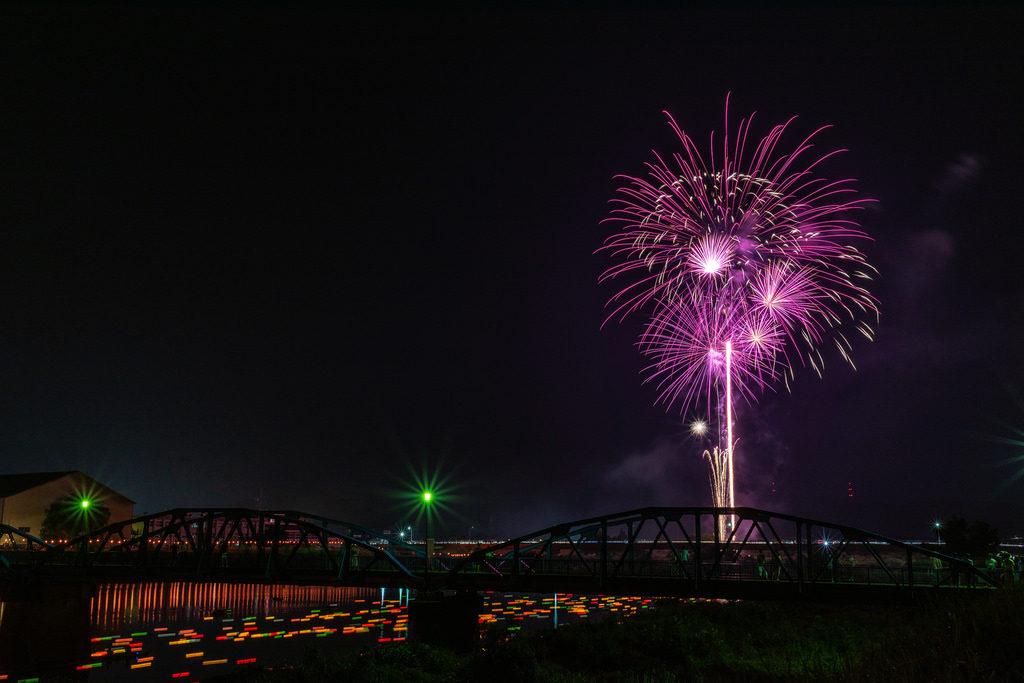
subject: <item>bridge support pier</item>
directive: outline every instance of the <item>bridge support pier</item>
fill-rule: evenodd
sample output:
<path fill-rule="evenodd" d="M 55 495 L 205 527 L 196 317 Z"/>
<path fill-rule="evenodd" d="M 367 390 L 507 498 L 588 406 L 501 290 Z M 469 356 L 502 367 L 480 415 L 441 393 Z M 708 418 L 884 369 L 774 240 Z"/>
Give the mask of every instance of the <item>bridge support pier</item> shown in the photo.
<path fill-rule="evenodd" d="M 409 641 L 444 647 L 459 652 L 467 652 L 475 647 L 479 637 L 478 624 L 478 617 L 483 608 L 483 599 L 474 591 L 461 591 L 451 595 L 445 595 L 439 592 L 424 592 L 417 594 L 409 604 Z"/>
<path fill-rule="evenodd" d="M 6 669 L 18 674 L 37 673 L 40 668 L 54 662 L 56 658 L 77 657 L 88 658 L 90 629 L 90 604 L 96 588 L 89 582 L 42 579 L 35 577 L 28 581 L 13 580 L 0 582 L 0 660 Z M 45 632 L 46 638 L 33 637 Z"/>

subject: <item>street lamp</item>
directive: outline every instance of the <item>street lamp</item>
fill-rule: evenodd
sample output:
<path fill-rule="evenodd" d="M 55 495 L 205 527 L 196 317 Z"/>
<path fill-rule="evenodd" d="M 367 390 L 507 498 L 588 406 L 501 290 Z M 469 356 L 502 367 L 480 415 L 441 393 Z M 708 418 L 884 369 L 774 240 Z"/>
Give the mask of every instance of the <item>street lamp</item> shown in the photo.
<path fill-rule="evenodd" d="M 431 512 L 430 505 L 432 498 L 432 493 L 429 491 L 424 491 L 422 496 L 425 507 L 426 523 L 425 551 L 426 567 L 426 573 L 429 573 L 430 563 L 433 547 L 433 540 L 430 533 L 430 522 Z"/>
<path fill-rule="evenodd" d="M 89 522 L 91 500 L 84 496 L 80 498 L 78 506 L 80 510 L 73 516 L 76 520 L 74 534 L 83 534 L 88 532 L 91 526 Z"/>

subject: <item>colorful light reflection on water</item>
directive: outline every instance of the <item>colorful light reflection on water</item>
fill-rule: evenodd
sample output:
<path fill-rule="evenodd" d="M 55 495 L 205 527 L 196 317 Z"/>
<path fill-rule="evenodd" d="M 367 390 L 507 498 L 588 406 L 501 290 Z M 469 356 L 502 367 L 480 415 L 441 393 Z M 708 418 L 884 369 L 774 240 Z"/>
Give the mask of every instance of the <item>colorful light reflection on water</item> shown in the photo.
<path fill-rule="evenodd" d="M 313 644 L 326 653 L 406 641 L 409 630 L 408 590 L 317 586 L 278 586 L 254 584 L 145 583 L 100 585 L 88 605 L 91 634 L 87 643 L 52 643 L 55 657 L 44 665 L 7 669 L 0 661 L 0 681 L 43 682 L 52 678 L 143 683 L 154 681 L 195 681 L 228 672 L 236 666 L 253 663 L 274 666 L 299 657 Z M 483 593 L 483 608 L 478 618 L 480 633 L 497 626 L 513 631 L 523 628 L 541 628 L 612 615 L 628 616 L 653 605 L 649 598 L 629 597 Z M 45 632 L 33 637 L 49 638 Z"/>

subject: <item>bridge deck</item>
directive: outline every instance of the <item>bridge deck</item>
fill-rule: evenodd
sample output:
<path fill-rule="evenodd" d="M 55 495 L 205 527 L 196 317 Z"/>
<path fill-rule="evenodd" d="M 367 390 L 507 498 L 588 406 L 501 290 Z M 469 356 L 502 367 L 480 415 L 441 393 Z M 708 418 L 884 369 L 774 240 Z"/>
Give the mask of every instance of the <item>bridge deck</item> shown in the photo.
<path fill-rule="evenodd" d="M 307 583 L 440 589 L 589 594 L 621 594 L 704 598 L 875 601 L 912 598 L 921 591 L 992 587 L 998 582 L 964 560 L 948 557 L 930 548 L 903 543 L 852 528 L 748 508 L 646 508 L 556 526 L 488 547 L 443 549 L 428 561 L 424 549 L 352 524 L 288 511 L 257 511 L 241 509 L 174 510 L 112 525 L 60 547 L 41 547 L 39 539 L 28 539 L 21 548 L 2 550 L 7 573 L 35 567 L 50 574 L 113 581 L 152 580 Z"/>

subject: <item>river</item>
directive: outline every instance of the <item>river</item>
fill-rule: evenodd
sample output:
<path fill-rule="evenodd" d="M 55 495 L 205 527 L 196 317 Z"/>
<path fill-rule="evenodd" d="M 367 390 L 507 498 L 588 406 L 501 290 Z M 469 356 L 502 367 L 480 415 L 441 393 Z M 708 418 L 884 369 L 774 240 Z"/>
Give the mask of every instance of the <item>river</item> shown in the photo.
<path fill-rule="evenodd" d="M 286 585 L 154 582 L 101 584 L 88 591 L 89 595 L 66 596 L 34 601 L 0 603 L 0 681 L 23 682 L 59 680 L 154 682 L 202 680 L 248 663 L 277 666 L 300 657 L 313 645 L 325 653 L 403 642 L 411 636 L 410 607 L 418 598 L 408 590 Z M 477 621 L 479 634 L 488 628 L 541 628 L 611 615 L 629 615 L 652 606 L 649 598 L 600 596 L 481 593 Z"/>

